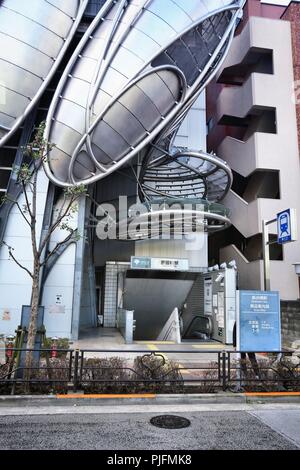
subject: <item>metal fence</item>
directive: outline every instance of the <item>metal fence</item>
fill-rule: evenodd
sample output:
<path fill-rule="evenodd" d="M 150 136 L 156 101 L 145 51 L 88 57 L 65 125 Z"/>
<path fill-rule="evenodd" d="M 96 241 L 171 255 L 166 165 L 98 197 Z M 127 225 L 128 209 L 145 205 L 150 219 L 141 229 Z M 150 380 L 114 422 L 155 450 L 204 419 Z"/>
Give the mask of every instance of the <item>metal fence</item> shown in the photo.
<path fill-rule="evenodd" d="M 33 350 L 35 359 L 30 367 L 26 367 L 26 349 L 13 349 L 13 355 L 0 365 L 0 394 L 45 393 L 64 393 L 81 391 L 85 393 L 142 393 L 147 392 L 170 393 L 212 393 L 229 390 L 236 391 L 279 391 L 283 390 L 300 391 L 300 371 L 297 361 L 292 361 L 291 354 L 286 352 L 276 353 L 271 352 L 246 354 L 233 351 L 172 350 L 164 351 L 134 350 L 55 350 L 45 349 Z"/>

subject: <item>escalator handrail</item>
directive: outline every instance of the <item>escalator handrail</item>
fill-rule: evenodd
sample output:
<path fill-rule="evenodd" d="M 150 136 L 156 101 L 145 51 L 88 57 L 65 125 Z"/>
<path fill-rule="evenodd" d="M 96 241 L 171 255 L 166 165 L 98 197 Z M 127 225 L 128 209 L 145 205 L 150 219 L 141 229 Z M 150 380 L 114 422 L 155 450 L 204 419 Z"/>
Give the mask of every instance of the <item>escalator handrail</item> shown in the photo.
<path fill-rule="evenodd" d="M 203 319 L 207 320 L 209 326 L 208 327 L 208 334 L 211 335 L 212 333 L 213 328 L 212 327 L 212 322 L 210 317 L 203 315 L 198 315 L 194 316 L 187 328 L 183 336 L 184 337 L 186 337 L 190 331 L 191 328 L 194 322 L 199 319 Z"/>

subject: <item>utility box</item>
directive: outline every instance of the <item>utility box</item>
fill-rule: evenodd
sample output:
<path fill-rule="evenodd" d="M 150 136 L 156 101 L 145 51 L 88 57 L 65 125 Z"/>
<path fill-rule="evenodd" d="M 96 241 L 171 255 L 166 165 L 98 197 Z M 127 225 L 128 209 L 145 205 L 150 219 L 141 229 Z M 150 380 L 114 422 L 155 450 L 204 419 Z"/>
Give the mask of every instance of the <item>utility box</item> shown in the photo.
<path fill-rule="evenodd" d="M 225 344 L 233 344 L 233 329 L 236 318 L 236 300 L 237 278 L 236 270 L 232 268 L 227 268 L 207 273 L 204 278 L 204 315 L 211 318 L 212 324 L 212 333 L 211 338 Z"/>

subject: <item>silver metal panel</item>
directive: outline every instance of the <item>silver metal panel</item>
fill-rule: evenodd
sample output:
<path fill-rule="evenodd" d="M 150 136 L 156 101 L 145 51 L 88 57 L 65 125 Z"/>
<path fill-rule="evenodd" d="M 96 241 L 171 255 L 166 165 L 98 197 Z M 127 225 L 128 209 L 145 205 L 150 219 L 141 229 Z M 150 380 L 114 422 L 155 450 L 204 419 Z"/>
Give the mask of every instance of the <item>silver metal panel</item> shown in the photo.
<path fill-rule="evenodd" d="M 75 78 L 73 78 L 70 82 L 69 86 L 66 91 L 64 95 L 65 99 L 75 103 L 84 108 L 85 109 L 87 105 L 87 100 L 89 88 L 89 83 L 86 82 Z M 66 124 L 68 124 L 67 121 Z"/>
<path fill-rule="evenodd" d="M 0 17 L 0 32 L 26 44 L 30 45 L 40 51 L 51 57 L 56 57 L 64 43 L 64 39 L 56 34 L 52 31 L 47 29 L 41 25 L 10 10 L 2 9 Z"/>
<path fill-rule="evenodd" d="M 12 134 L 16 131 L 23 121 L 39 100 L 57 69 L 76 31 L 87 4 L 88 0 L 55 0 L 51 1 L 45 0 L 30 0 L 30 3 L 19 0 L 3 0 L 0 4 L 0 84 L 5 88 L 3 108 L 4 115 L 13 115 L 14 120 L 7 123 L 7 119 L 2 120 L 0 115 L 0 129 L 5 130 L 1 132 L 0 147 L 5 144 Z"/>
<path fill-rule="evenodd" d="M 11 125 L 14 121 L 14 117 L 4 113 L 3 114 L 0 110 L 0 119 L 3 126 L 10 127 Z M 5 135 L 5 133 L 3 130 L 3 135 Z M 1 128 L 0 130 L 1 132 Z"/>
<path fill-rule="evenodd" d="M 77 9 L 78 3 L 70 1 L 66 2 L 62 2 L 61 0 L 47 0 L 47 2 L 51 4 L 57 8 L 57 9 L 62 11 L 72 18 L 74 18 L 75 17 L 77 13 Z"/>
<path fill-rule="evenodd" d="M 27 44 L 17 41 L 13 38 L 0 33 L 0 42 L 1 46 L 0 53 L 0 59 L 9 62 L 13 63 L 16 67 L 20 67 L 31 72 L 32 74 L 44 79 L 47 74 L 47 72 L 53 64 L 53 59 Z"/>
<path fill-rule="evenodd" d="M 5 95 L 6 100 L 2 104 L 0 101 L 0 112 L 6 113 L 15 118 L 18 114 L 19 109 L 22 107 L 26 107 L 27 105 L 30 101 L 30 99 L 14 92 L 6 88 L 1 87 L 4 91 L 0 93 L 6 94 Z M 9 103 L 9 106 L 7 106 L 7 103 Z"/>
<path fill-rule="evenodd" d="M 30 0 L 30 8 L 27 2 L 16 0 L 2 0 L 1 8 L 8 9 L 19 15 L 31 20 L 34 23 L 38 23 L 47 29 L 49 29 L 59 36 L 63 38 L 72 26 L 72 18 L 52 5 L 46 0 Z M 72 0 L 71 2 L 78 4 L 77 0 Z M 66 0 L 64 0 L 65 3 L 71 0 Z"/>
<path fill-rule="evenodd" d="M 19 67 L 16 74 L 16 65 L 12 64 L 0 59 L 0 84 L 4 85 L 6 84 L 11 90 L 15 90 L 24 95 L 25 96 L 34 96 L 34 90 L 38 89 L 42 85 L 43 81 L 41 77 L 38 77 L 32 74 L 32 73 Z"/>
<path fill-rule="evenodd" d="M 62 132 L 63 132 L 64 138 L 65 139 L 64 152 L 68 154 L 71 157 L 72 150 L 76 141 L 80 138 L 80 134 L 73 129 L 65 125 L 58 122 L 53 122 L 53 128 L 55 132 L 58 128 L 58 130 Z"/>
<path fill-rule="evenodd" d="M 82 135 L 84 132 L 84 123 L 85 109 L 77 104 L 64 99 L 59 102 L 57 115 L 56 120 L 63 124 L 67 122 L 69 127 L 72 128 Z M 60 143 L 60 141 L 64 142 L 64 138 L 63 133 L 59 131 L 57 134 L 56 145 Z"/>

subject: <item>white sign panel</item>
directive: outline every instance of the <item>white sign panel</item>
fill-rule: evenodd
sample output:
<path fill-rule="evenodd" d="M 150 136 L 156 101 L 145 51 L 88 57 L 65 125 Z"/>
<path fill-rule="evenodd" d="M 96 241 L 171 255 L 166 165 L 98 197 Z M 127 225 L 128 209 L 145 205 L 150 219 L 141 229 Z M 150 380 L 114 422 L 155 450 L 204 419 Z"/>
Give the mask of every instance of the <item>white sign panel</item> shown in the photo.
<path fill-rule="evenodd" d="M 141 257 L 131 257 L 131 269 L 155 270 L 179 271 L 189 271 L 189 263 L 188 259 L 159 258 Z"/>

